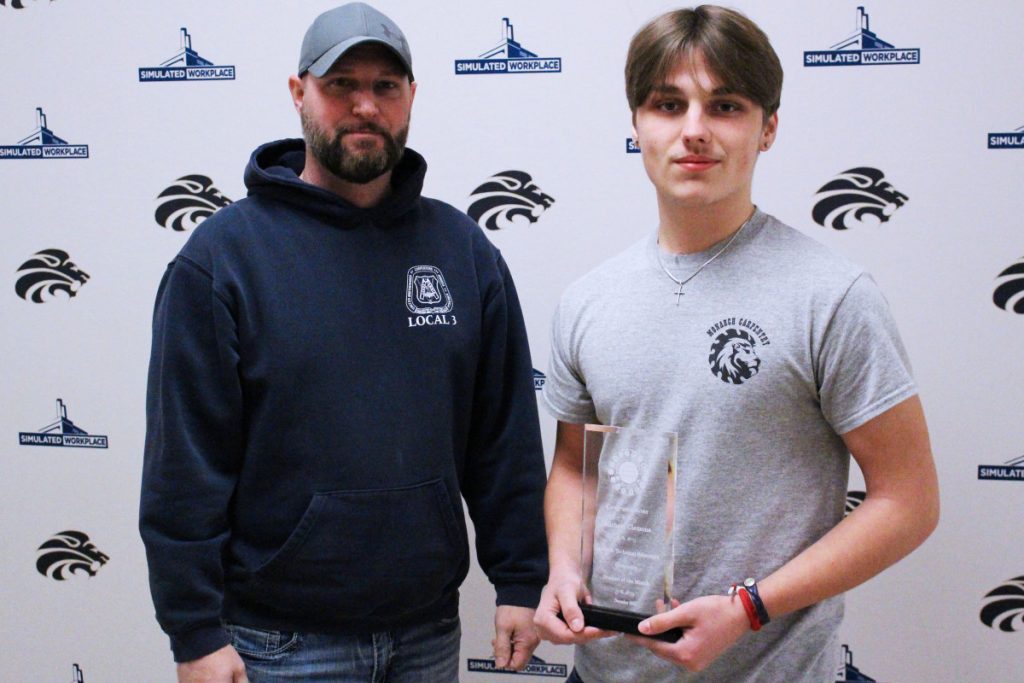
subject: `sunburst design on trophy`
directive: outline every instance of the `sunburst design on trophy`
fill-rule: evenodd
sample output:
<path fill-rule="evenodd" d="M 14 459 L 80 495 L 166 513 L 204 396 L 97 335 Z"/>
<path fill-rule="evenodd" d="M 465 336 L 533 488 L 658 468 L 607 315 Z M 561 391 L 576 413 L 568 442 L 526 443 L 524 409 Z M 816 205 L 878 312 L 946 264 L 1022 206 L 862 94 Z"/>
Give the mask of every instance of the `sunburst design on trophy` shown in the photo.
<path fill-rule="evenodd" d="M 641 489 L 644 467 L 643 461 L 638 453 L 632 449 L 626 449 L 615 456 L 610 463 L 609 481 L 618 494 L 632 497 L 637 495 Z"/>

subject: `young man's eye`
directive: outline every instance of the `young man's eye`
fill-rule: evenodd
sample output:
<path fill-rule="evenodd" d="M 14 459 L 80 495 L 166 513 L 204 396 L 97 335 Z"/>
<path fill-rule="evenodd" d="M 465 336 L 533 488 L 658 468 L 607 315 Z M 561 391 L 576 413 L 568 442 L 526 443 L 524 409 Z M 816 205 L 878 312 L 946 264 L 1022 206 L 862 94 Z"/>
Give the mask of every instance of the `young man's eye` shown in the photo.
<path fill-rule="evenodd" d="M 680 103 L 676 101 L 672 100 L 665 100 L 657 103 L 656 107 L 660 110 L 666 112 L 675 112 L 681 109 Z"/>

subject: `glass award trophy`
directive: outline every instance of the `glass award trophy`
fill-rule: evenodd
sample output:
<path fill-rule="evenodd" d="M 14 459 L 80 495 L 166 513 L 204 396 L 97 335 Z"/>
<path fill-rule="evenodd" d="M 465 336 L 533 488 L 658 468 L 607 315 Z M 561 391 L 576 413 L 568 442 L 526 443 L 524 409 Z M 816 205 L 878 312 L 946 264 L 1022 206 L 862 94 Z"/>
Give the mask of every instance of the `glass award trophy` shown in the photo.
<path fill-rule="evenodd" d="M 674 532 L 678 437 L 677 433 L 588 424 L 585 428 L 582 474 L 581 572 L 585 599 L 581 606 L 587 626 L 641 635 L 636 627 L 643 620 L 659 611 L 671 609 L 674 562 Z M 652 636 L 673 643 L 683 635 L 680 628 Z"/>

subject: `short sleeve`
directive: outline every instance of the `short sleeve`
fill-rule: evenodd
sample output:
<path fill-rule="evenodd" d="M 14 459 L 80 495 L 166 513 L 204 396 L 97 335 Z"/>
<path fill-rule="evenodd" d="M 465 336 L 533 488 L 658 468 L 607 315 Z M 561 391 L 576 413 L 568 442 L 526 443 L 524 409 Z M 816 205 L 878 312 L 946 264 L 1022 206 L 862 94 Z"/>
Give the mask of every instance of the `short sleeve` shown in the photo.
<path fill-rule="evenodd" d="M 585 378 L 579 368 L 579 345 L 574 333 L 579 323 L 578 314 L 573 313 L 564 296 L 553 317 L 551 335 L 551 349 L 548 375 L 543 390 L 544 405 L 550 415 L 561 421 L 571 423 L 597 422 L 597 418 L 592 399 L 587 388 Z"/>
<path fill-rule="evenodd" d="M 822 340 L 816 363 L 816 373 L 822 412 L 838 435 L 849 432 L 917 393 L 908 357 L 900 337 L 887 302 L 873 279 L 868 274 L 861 274 L 850 286 L 836 308 Z"/>

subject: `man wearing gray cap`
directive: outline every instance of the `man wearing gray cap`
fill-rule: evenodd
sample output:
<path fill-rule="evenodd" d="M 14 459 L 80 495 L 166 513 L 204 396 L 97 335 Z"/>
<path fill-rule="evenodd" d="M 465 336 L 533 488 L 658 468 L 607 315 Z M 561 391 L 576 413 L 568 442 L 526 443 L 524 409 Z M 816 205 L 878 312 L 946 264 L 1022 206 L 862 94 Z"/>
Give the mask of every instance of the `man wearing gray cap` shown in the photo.
<path fill-rule="evenodd" d="M 475 523 L 477 558 L 497 592 L 495 666 L 522 669 L 538 642 L 531 618 L 547 573 L 542 501 L 545 476 L 526 333 L 513 282 L 503 259 L 471 219 L 447 204 L 420 196 L 426 161 L 405 145 L 415 88 L 409 44 L 395 22 L 363 3 L 351 3 L 319 15 L 305 35 L 297 73 L 288 82 L 305 138 L 268 143 L 255 150 L 244 175 L 250 195 L 206 219 L 167 268 L 157 296 L 147 399 L 147 431 L 140 518 L 157 618 L 171 642 L 180 682 L 286 681 L 457 682 L 459 651 L 458 589 L 468 570 L 469 554 L 462 499 Z"/>

